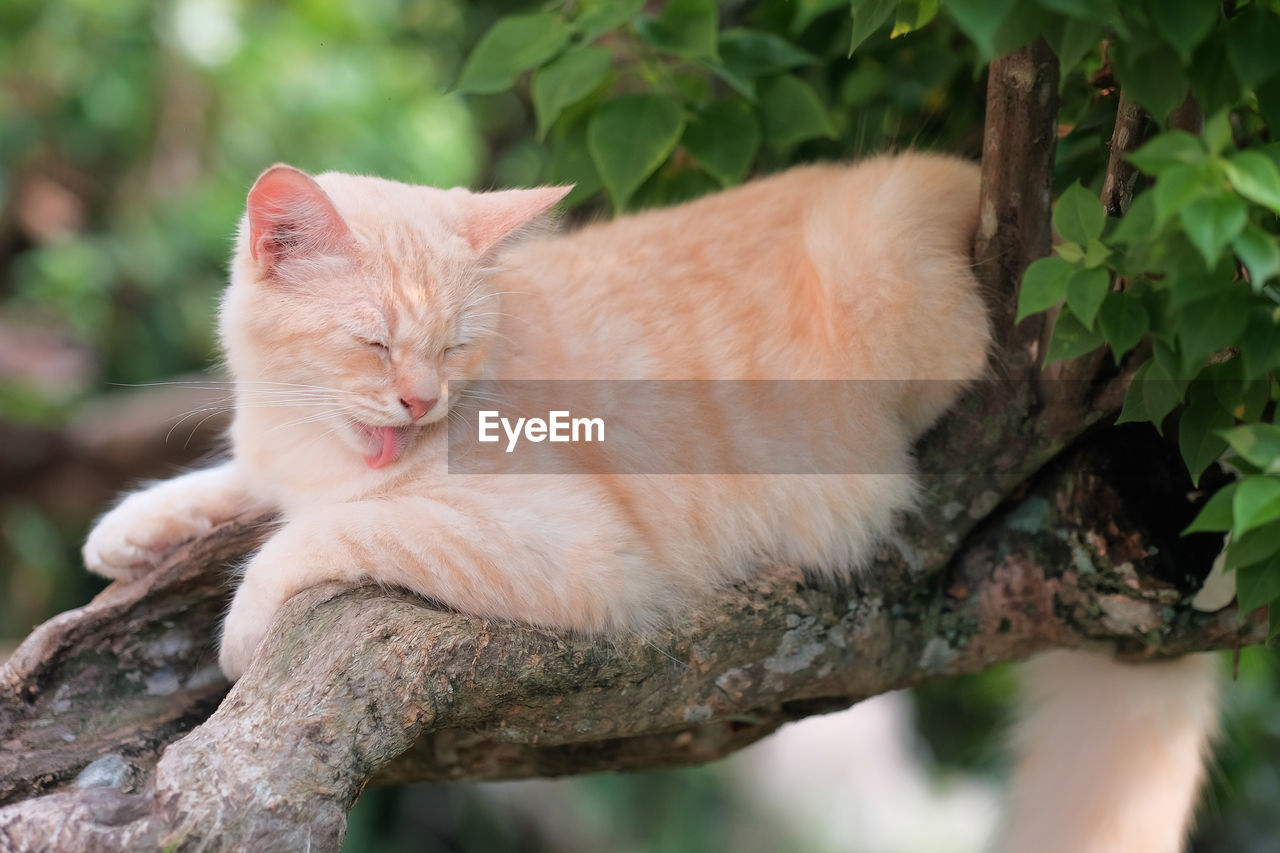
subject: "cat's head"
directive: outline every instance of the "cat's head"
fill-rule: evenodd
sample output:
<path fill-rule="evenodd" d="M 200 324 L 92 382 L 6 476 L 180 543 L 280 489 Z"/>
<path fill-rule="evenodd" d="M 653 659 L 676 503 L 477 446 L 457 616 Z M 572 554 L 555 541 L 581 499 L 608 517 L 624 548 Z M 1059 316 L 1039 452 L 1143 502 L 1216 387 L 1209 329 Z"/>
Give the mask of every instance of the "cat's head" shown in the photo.
<path fill-rule="evenodd" d="M 393 463 L 422 427 L 441 419 L 466 383 L 479 375 L 497 332 L 500 296 L 488 285 L 486 273 L 499 246 L 530 225 L 571 189 L 560 187 L 482 193 L 412 186 L 382 179 L 329 172 L 313 177 L 289 166 L 275 165 L 261 175 L 249 193 L 220 319 L 220 336 L 229 366 L 237 382 L 240 406 L 275 406 L 298 422 L 322 424 L 375 468 Z"/>

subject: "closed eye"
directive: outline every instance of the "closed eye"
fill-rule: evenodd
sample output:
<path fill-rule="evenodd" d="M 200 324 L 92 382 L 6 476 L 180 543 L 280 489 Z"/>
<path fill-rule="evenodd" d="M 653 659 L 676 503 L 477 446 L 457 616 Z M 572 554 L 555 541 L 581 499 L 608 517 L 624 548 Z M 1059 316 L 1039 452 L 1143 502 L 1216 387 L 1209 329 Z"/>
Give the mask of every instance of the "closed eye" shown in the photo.
<path fill-rule="evenodd" d="M 386 354 L 388 351 L 388 345 L 384 342 L 379 340 L 357 337 L 357 341 L 366 347 L 373 349 L 381 354 Z"/>
<path fill-rule="evenodd" d="M 445 348 L 442 353 L 442 357 L 446 358 L 452 355 L 460 352 L 466 347 L 466 343 L 459 343 Z"/>

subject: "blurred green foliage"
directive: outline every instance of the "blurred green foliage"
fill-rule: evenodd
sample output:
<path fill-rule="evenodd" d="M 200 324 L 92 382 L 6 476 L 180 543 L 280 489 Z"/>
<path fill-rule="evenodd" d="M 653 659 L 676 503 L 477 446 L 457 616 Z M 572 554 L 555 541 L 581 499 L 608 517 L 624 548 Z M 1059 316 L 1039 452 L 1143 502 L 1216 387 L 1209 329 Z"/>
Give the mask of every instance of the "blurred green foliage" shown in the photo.
<path fill-rule="evenodd" d="M 0 10 L 0 200 L 16 219 L 6 221 L 4 275 L 0 288 L 6 312 L 57 323 L 100 355 L 104 380 L 136 383 L 208 362 L 212 351 L 211 311 L 246 189 L 263 166 L 282 159 L 306 169 L 366 172 L 418 183 L 470 184 L 486 158 L 470 113 L 459 99 L 441 94 L 454 72 L 467 24 L 460 4 L 448 1 L 256 4 L 218 0 L 67 2 L 13 0 Z M 40 208 L 61 201 L 70 209 L 46 213 Z"/>
<path fill-rule="evenodd" d="M 1177 410 L 1184 455 L 1194 474 L 1231 446 L 1235 464 L 1256 482 L 1248 501 L 1227 495 L 1202 525 L 1238 533 L 1235 561 L 1258 604 L 1274 599 L 1280 524 L 1273 376 L 1277 365 L 1277 148 L 1270 130 L 1280 112 L 1280 30 L 1275 0 L 1220 3 L 1215 0 L 757 0 L 571 0 L 519 4 L 457 0 L 297 0 L 270 5 L 238 0 L 9 0 L 0 6 L 0 330 L 33 330 L 82 355 L 85 367 L 56 375 L 13 369 L 0 354 L 0 423 L 59 423 L 79 401 L 113 383 L 149 383 L 211 362 L 214 306 L 245 192 L 260 169 L 276 161 L 441 185 L 503 186 L 574 182 L 575 217 L 673 203 L 799 162 L 917 146 L 978 156 L 982 140 L 983 69 L 988 59 L 1043 32 L 1062 60 L 1057 222 L 1065 242 L 1028 277 L 1025 313 L 1064 303 L 1053 352 L 1069 356 L 1107 343 L 1119 354 L 1146 343 L 1156 357 L 1131 401 L 1126 416 L 1160 422 Z M 1269 652 L 1246 651 L 1211 802 L 1194 850 L 1270 850 L 1280 833 L 1280 731 L 1275 722 L 1277 668 Z M 580 805 L 625 850 L 715 849 L 731 837 L 734 803 L 716 770 L 592 778 L 574 784 Z M 38 495 L 11 487 L 0 501 L 0 636 L 15 636 L 94 589 L 75 556 L 88 518 L 65 516 Z M 348 849 L 539 850 L 513 826 L 464 793 L 372 792 L 353 813 Z M 999 732 L 1012 689 L 1006 672 L 929 685 L 917 693 L 920 731 L 935 761 L 944 768 L 998 774 Z M 1163 121 L 1191 88 L 1209 117 L 1201 132 L 1157 135 L 1134 161 L 1144 174 L 1132 215 L 1122 223 L 1102 217 L 1098 199 L 1119 84 Z M 424 834 L 413 809 L 446 810 L 440 835 Z M 1113 292 L 1112 273 L 1133 285 Z"/>

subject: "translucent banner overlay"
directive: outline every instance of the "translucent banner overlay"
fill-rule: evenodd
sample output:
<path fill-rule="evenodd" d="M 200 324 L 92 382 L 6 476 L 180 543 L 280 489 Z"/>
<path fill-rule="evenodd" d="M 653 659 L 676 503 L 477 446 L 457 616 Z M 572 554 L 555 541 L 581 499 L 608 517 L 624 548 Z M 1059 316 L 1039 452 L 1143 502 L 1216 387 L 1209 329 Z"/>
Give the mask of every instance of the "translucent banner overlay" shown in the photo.
<path fill-rule="evenodd" d="M 935 416 L 960 393 L 962 383 L 947 381 L 821 380 L 704 381 L 588 380 L 580 381 L 492 381 L 471 384 L 450 413 L 448 471 L 459 474 L 907 474 L 913 469 L 902 433 Z"/>

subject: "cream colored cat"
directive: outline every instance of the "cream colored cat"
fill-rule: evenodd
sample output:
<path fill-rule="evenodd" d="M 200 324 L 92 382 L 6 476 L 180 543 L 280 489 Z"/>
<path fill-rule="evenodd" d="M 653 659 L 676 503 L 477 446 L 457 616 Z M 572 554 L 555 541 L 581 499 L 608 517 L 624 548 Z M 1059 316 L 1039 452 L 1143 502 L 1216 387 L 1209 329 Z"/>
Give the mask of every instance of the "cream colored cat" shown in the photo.
<path fill-rule="evenodd" d="M 246 511 L 279 510 L 282 524 L 249 563 L 226 620 L 219 661 L 230 679 L 243 674 L 278 608 L 297 591 L 324 581 L 369 579 L 399 585 L 476 615 L 596 633 L 645 631 L 715 587 L 769 560 L 784 560 L 833 572 L 854 571 L 913 498 L 910 445 L 984 369 L 990 336 L 968 256 L 977 216 L 977 169 L 955 159 L 913 154 L 842 166 L 804 167 L 687 204 L 548 237 L 532 227 L 568 190 L 551 188 L 476 194 L 331 173 L 314 178 L 284 165 L 267 170 L 249 193 L 219 328 L 237 397 L 232 460 L 133 493 L 98 523 L 83 551 L 89 569 L 126 581 L 150 569 L 166 546 Z M 1119 732 L 1112 740 L 1077 730 L 1064 737 L 1040 731 L 1033 715 L 1025 787 L 1033 794 L 1011 821 L 1007 850 L 1177 850 L 1198 784 L 1200 756 L 1212 722 L 1212 681 L 1205 678 L 1209 712 L 1177 716 L 1163 693 L 1159 721 L 1125 709 L 1102 720 Z M 449 472 L 461 429 L 453 417 L 468 406 L 518 406 L 519 400 L 488 398 L 491 380 L 649 380 L 612 445 L 541 463 L 540 473 L 506 474 L 487 461 L 467 473 Z M 848 467 L 829 474 L 819 463 L 788 473 L 763 473 L 772 445 L 761 442 L 762 423 L 830 423 L 834 408 L 839 428 L 822 434 Z M 847 406 L 805 394 L 767 393 L 748 406 L 661 380 L 861 380 Z M 1151 741 L 1171 759 L 1131 770 L 1120 790 L 1077 768 L 1082 742 L 1110 745 L 1098 765 L 1127 764 L 1128 746 Z M 616 460 L 707 459 L 706 467 L 684 473 L 631 473 Z M 1116 681 L 1112 701 L 1150 702 L 1133 678 Z M 1043 833 L 1069 816 L 1078 833 Z M 1142 798 L 1169 805 L 1156 822 Z"/>

